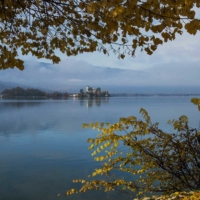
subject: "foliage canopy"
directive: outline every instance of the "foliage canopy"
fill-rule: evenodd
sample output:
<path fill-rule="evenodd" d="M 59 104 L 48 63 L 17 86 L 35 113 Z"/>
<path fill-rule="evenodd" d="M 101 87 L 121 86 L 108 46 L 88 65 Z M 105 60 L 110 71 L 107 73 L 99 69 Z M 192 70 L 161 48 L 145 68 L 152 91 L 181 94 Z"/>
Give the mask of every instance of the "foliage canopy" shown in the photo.
<path fill-rule="evenodd" d="M 24 56 L 30 53 L 38 58 L 44 58 L 52 60 L 55 64 L 61 60 L 56 54 L 56 48 L 68 56 L 76 55 L 85 52 L 102 51 L 105 55 L 112 51 L 120 57 L 118 58 L 124 58 L 126 53 L 134 56 L 137 48 L 145 51 L 150 55 L 156 50 L 158 45 L 169 40 L 174 40 L 177 33 L 181 35 L 184 29 L 189 33 L 195 35 L 200 28 L 200 20 L 195 18 L 195 13 L 194 9 L 200 7 L 200 0 L 180 0 L 178 1 L 168 0 L 85 0 L 31 0 L 0 0 L 0 69 L 12 68 L 16 67 L 22 70 L 24 68 L 22 60 L 17 57 L 20 50 Z"/>
<path fill-rule="evenodd" d="M 106 192 L 114 190 L 126 193 L 133 197 L 135 193 L 141 194 L 157 191 L 168 193 L 196 190 L 200 190 L 200 129 L 193 128 L 189 127 L 188 119 L 186 116 L 182 116 L 177 120 L 172 120 L 167 123 L 172 125 L 174 129 L 174 133 L 168 133 L 160 129 L 159 128 L 158 123 L 152 123 L 150 118 L 146 110 L 142 109 L 140 111 L 144 120 L 140 120 L 133 116 L 125 118 L 120 118 L 119 122 L 112 124 L 97 123 L 85 124 L 82 127 L 97 129 L 101 133 L 94 138 L 89 138 L 88 141 L 91 145 L 88 149 L 93 151 L 92 156 L 94 156 L 95 161 L 101 162 L 101 167 L 95 170 L 92 174 L 92 176 L 104 175 L 108 177 L 106 180 L 99 179 L 95 180 L 74 180 L 74 182 L 79 182 L 84 185 L 78 190 L 72 189 L 66 192 L 67 195 L 77 192 L 84 192 L 88 190 L 104 189 Z M 121 177 L 114 176 L 117 171 L 130 174 L 131 181 Z M 192 101 L 195 105 L 199 105 L 200 100 L 193 98 Z"/>

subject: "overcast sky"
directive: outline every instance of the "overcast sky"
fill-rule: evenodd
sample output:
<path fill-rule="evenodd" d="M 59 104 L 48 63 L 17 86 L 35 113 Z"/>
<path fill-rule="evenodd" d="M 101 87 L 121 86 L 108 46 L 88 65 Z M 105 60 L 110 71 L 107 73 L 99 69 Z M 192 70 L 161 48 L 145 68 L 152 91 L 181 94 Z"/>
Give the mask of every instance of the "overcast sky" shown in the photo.
<path fill-rule="evenodd" d="M 181 36 L 178 35 L 176 40 L 165 43 L 159 47 L 153 55 L 149 56 L 144 52 L 137 52 L 135 59 L 127 55 L 124 60 L 118 59 L 116 55 L 105 56 L 104 54 L 96 52 L 97 53 L 85 53 L 74 57 L 68 57 L 59 53 L 62 60 L 62 62 L 56 65 L 49 64 L 45 65 L 39 62 L 50 62 L 43 59 L 39 60 L 31 56 L 23 57 L 25 61 L 25 70 L 22 72 L 17 69 L 12 69 L 0 71 L 0 81 L 18 83 L 30 86 L 57 89 L 66 89 L 75 86 L 83 85 L 84 88 L 86 85 L 103 86 L 107 85 L 140 86 L 200 86 L 200 43 L 199 45 L 200 35 L 198 32 L 196 36 L 185 33 Z"/>

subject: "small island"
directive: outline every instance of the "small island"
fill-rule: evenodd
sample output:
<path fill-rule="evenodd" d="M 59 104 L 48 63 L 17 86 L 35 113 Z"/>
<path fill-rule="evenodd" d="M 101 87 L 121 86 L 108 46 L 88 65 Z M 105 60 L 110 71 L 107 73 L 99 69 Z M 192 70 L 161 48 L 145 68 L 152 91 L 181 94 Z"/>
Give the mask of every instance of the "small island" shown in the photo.
<path fill-rule="evenodd" d="M 83 89 L 80 89 L 79 93 L 76 93 L 69 96 L 78 97 L 110 97 L 109 91 L 107 90 L 101 90 L 101 88 L 100 87 L 96 88 L 93 88 L 89 86 L 86 86 L 86 90 L 85 93 Z"/>

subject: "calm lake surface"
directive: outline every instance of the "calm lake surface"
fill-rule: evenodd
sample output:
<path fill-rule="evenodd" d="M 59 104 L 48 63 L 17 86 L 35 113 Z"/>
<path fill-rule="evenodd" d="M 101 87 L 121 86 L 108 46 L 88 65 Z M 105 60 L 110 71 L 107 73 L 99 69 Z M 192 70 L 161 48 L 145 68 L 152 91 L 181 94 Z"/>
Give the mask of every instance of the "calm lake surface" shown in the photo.
<path fill-rule="evenodd" d="M 115 193 L 107 194 L 103 192 L 91 192 L 69 196 L 65 196 L 65 191 L 78 186 L 71 180 L 80 178 L 85 179 L 97 167 L 101 164 L 94 161 L 94 158 L 90 156 L 92 152 L 87 150 L 89 144 L 86 142 L 88 137 L 94 137 L 98 133 L 92 129 L 82 129 L 80 124 L 94 122 L 109 122 L 114 123 L 121 117 L 126 117 L 132 115 L 142 118 L 139 112 L 141 107 L 146 109 L 152 118 L 153 122 L 159 121 L 161 128 L 172 132 L 173 128 L 165 123 L 170 119 L 176 119 L 183 114 L 189 117 L 190 126 L 198 128 L 200 119 L 200 113 L 194 105 L 190 101 L 191 97 L 165 97 L 125 98 L 122 97 L 118 98 L 107 98 L 88 100 L 73 99 L 63 100 L 36 100 L 32 101 L 24 100 L 0 100 L 0 199 L 5 200 L 42 200 L 85 199 L 89 200 L 116 199 L 130 199 L 126 196 L 123 196 Z M 58 198 L 57 194 L 61 194 Z"/>

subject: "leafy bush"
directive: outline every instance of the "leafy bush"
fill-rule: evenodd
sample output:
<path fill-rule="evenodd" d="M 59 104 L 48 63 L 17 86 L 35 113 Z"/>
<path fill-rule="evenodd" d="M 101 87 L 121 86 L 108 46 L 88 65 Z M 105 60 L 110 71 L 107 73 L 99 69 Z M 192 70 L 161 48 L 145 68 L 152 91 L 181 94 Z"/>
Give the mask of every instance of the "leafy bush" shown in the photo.
<path fill-rule="evenodd" d="M 106 192 L 114 190 L 127 193 L 132 197 L 136 193 L 145 195 L 146 192 L 164 192 L 164 194 L 170 194 L 176 192 L 199 190 L 200 188 L 200 133 L 199 129 L 189 127 L 187 116 L 182 116 L 177 120 L 172 120 L 167 123 L 172 125 L 174 129 L 174 133 L 168 133 L 160 129 L 159 128 L 158 123 L 152 123 L 151 119 L 146 110 L 142 109 L 140 111 L 144 120 L 138 120 L 136 117 L 132 116 L 125 118 L 120 118 L 119 122 L 112 124 L 97 123 L 85 124 L 82 127 L 96 129 L 101 132 L 94 138 L 89 138 L 88 141 L 90 144 L 89 150 L 93 151 L 92 156 L 94 156 L 96 161 L 101 162 L 102 166 L 94 171 L 91 176 L 104 175 L 108 177 L 104 180 L 74 180 L 74 182 L 80 182 L 84 185 L 78 190 L 72 189 L 66 192 L 67 195 L 77 192 L 84 192 L 88 190 L 104 189 Z M 130 174 L 131 180 L 137 180 L 135 181 L 129 181 L 122 178 L 117 178 L 117 176 L 112 176 L 117 174 L 117 171 Z M 200 100 L 196 99 L 192 99 L 192 102 L 197 105 L 200 105 Z"/>

